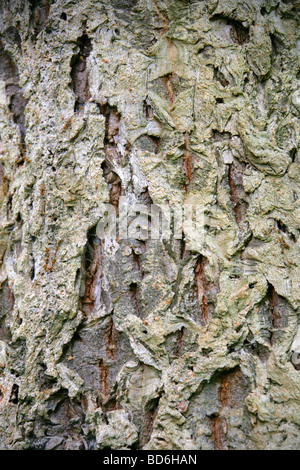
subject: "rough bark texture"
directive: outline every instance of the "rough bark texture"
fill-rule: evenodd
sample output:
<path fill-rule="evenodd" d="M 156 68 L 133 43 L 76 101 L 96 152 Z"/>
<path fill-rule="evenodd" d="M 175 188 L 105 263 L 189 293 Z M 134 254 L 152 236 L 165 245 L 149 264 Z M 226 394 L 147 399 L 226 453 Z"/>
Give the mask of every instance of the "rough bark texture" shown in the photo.
<path fill-rule="evenodd" d="M 291 351 L 300 351 L 299 319 L 299 112 L 300 108 L 298 10 L 297 1 L 259 0 L 28 0 L 0 0 L 0 261 L 0 449 L 288 449 L 300 447 L 300 373 L 291 360 Z M 98 240 L 95 228 L 101 216 L 103 203 L 109 202 L 118 210 L 120 195 L 145 204 L 197 204 L 205 207 L 204 235 L 187 229 L 182 240 Z"/>

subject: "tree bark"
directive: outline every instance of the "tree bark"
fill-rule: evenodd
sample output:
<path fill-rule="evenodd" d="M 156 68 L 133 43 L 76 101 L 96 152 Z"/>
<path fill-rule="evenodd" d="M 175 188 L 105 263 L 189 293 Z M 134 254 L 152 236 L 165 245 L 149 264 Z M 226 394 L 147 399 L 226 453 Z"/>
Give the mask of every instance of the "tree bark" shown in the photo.
<path fill-rule="evenodd" d="M 101 0 L 0 0 L 0 380 L 0 449 L 218 449 L 291 449 L 300 448 L 300 429 L 299 228 L 299 119 L 300 99 L 299 76 L 299 2 L 271 0 Z M 143 222 L 151 224 L 152 208 L 177 211 L 187 207 L 201 211 L 201 225 L 194 227 L 192 216 L 175 237 L 173 218 L 167 235 L 156 237 L 142 230 L 131 237 L 136 203 L 150 211 Z M 111 207 L 118 220 L 117 233 L 98 235 L 106 207 Z M 119 232 L 124 211 L 128 216 L 127 237 Z"/>

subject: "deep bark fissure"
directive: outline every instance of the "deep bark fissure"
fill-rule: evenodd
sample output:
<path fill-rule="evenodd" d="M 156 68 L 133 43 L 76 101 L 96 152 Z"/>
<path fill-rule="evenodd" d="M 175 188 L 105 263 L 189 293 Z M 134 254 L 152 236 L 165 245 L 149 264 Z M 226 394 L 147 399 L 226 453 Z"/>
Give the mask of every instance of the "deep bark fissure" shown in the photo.
<path fill-rule="evenodd" d="M 24 161 L 26 150 L 26 145 L 25 140 L 26 136 L 25 113 L 25 109 L 28 101 L 24 96 L 23 91 L 19 84 L 19 76 L 18 69 L 11 56 L 3 48 L 0 43 L 0 79 L 6 82 L 6 94 L 8 101 L 8 108 L 12 114 L 13 122 L 18 126 L 20 134 L 20 155 L 15 163 L 20 166 Z"/>
<path fill-rule="evenodd" d="M 205 268 L 208 264 L 208 260 L 204 256 L 200 255 L 196 262 L 194 270 L 195 274 L 196 298 L 197 296 L 198 305 L 200 305 L 200 321 L 205 327 L 208 323 L 209 317 L 208 312 L 207 289 L 207 283 L 205 275 Z"/>
<path fill-rule="evenodd" d="M 79 52 L 72 57 L 71 64 L 71 72 L 72 86 L 75 96 L 75 100 L 74 111 L 76 112 L 81 110 L 86 102 L 89 100 L 90 96 L 88 77 L 87 63 L 87 59 L 92 51 L 92 46 L 90 38 L 85 34 L 78 38 L 77 44 L 79 48 Z"/>
<path fill-rule="evenodd" d="M 98 238 L 96 234 L 96 227 L 93 227 L 88 233 L 88 237 L 87 244 L 85 249 L 83 270 L 84 270 L 82 278 L 84 283 L 84 288 L 80 300 L 80 304 L 83 312 L 87 315 L 91 314 L 100 301 L 101 289 L 101 260 L 103 255 L 102 252 L 102 242 Z"/>
<path fill-rule="evenodd" d="M 122 157 L 118 149 L 118 141 L 121 116 L 116 107 L 106 104 L 100 106 L 100 112 L 105 118 L 105 136 L 104 140 L 105 152 L 105 159 L 102 164 L 103 174 L 109 190 L 109 201 L 116 209 L 118 212 L 119 205 L 119 201 L 122 191 L 122 183 L 117 171 L 122 159 Z"/>

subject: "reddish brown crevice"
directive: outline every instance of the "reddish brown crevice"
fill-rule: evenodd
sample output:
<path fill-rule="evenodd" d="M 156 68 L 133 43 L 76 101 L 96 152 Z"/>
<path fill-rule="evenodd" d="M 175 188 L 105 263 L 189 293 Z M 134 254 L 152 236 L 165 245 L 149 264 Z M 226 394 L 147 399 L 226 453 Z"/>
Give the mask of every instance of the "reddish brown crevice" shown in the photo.
<path fill-rule="evenodd" d="M 82 311 L 87 315 L 91 314 L 95 308 L 96 302 L 99 298 L 100 294 L 100 282 L 101 268 L 102 248 L 102 244 L 96 235 L 96 228 L 94 227 L 89 231 L 88 235 L 88 239 L 85 252 L 84 271 L 85 269 L 84 278 L 85 283 L 83 295 L 80 300 Z"/>
<path fill-rule="evenodd" d="M 145 119 L 148 120 L 152 118 L 153 116 L 153 110 L 150 104 L 149 104 L 145 99 L 143 103 L 143 108 Z"/>
<path fill-rule="evenodd" d="M 187 247 L 187 245 L 185 239 L 185 235 L 183 231 L 182 232 L 182 237 L 179 242 L 180 250 L 180 259 L 183 260 L 188 257 L 191 253 L 191 252 Z"/>
<path fill-rule="evenodd" d="M 181 90 L 181 80 L 179 76 L 172 70 L 171 72 L 157 78 L 151 82 L 151 88 L 169 103 L 170 111 L 172 115 L 173 107 L 176 97 Z M 150 119 L 153 115 L 153 111 L 151 107 L 147 101 L 144 101 L 144 114 L 146 119 Z M 170 57 L 172 64 L 173 69 L 175 70 L 176 64 L 174 60 L 173 53 L 174 45 L 170 39 L 168 39 L 169 46 L 170 50 Z"/>
<path fill-rule="evenodd" d="M 118 404 L 116 396 L 111 391 L 109 388 L 109 364 L 106 364 L 102 358 L 98 363 L 98 367 L 100 387 L 98 399 L 98 405 L 102 408 L 104 412 L 112 411 L 118 409 Z"/>
<path fill-rule="evenodd" d="M 114 356 L 116 347 L 114 341 L 114 331 L 115 329 L 113 319 L 111 316 L 106 330 L 105 337 L 105 346 L 106 354 L 109 359 L 114 359 Z"/>
<path fill-rule="evenodd" d="M 218 415 L 219 416 L 214 416 L 210 418 L 212 432 L 212 436 L 214 443 L 215 450 L 225 450 L 224 447 L 224 443 L 226 440 L 225 426 L 222 418 Z"/>
<path fill-rule="evenodd" d="M 91 41 L 85 33 L 78 39 L 77 44 L 79 48 L 78 54 L 74 55 L 71 60 L 71 72 L 72 86 L 75 96 L 75 102 L 74 111 L 79 111 L 83 108 L 84 104 L 88 101 L 90 97 L 89 84 L 88 82 L 87 59 L 92 49 Z"/>
<path fill-rule="evenodd" d="M 230 379 L 234 379 L 234 377 L 235 371 L 232 371 L 232 372 L 225 374 L 222 378 L 220 382 L 219 394 L 219 398 L 221 405 L 221 406 L 223 409 L 226 405 L 228 401 L 229 383 Z"/>
<path fill-rule="evenodd" d="M 162 23 L 162 30 L 161 34 L 164 35 L 167 31 L 168 25 L 169 23 L 169 19 L 165 17 L 165 16 L 162 12 L 156 1 L 157 0 L 152 0 L 153 4 L 154 7 L 156 11 L 158 16 L 160 19 Z"/>
<path fill-rule="evenodd" d="M 36 35 L 45 28 L 46 25 L 48 20 L 50 9 L 50 0 L 29 0 L 31 11 L 31 13 L 30 24 L 33 30 L 34 34 L 35 35 Z"/>
<path fill-rule="evenodd" d="M 208 324 L 209 317 L 208 312 L 208 306 L 207 293 L 208 287 L 205 275 L 205 268 L 208 263 L 208 259 L 201 255 L 197 259 L 194 271 L 195 273 L 195 278 L 196 294 L 198 302 L 201 306 L 200 323 L 205 326 Z"/>
<path fill-rule="evenodd" d="M 279 312 L 277 306 L 278 308 L 278 295 L 275 290 L 273 286 L 269 283 L 268 282 L 267 299 L 269 303 L 271 319 L 272 319 L 272 329 L 270 339 L 270 341 L 271 347 L 274 343 L 274 336 L 279 323 Z"/>
<path fill-rule="evenodd" d="M 12 114 L 13 122 L 18 125 L 20 133 L 20 155 L 16 162 L 19 165 L 24 163 L 24 156 L 26 152 L 25 137 L 26 137 L 25 114 L 25 110 L 28 100 L 24 98 L 23 92 L 19 84 L 19 79 L 18 68 L 9 54 L 4 50 L 2 45 L 0 43 L 0 79 L 4 81 L 6 85 L 6 93 L 8 101 L 8 105 L 9 109 Z"/>
<path fill-rule="evenodd" d="M 121 155 L 117 148 L 119 132 L 119 128 L 121 116 L 116 107 L 111 106 L 107 104 L 100 104 L 100 113 L 105 117 L 105 136 L 104 140 L 105 152 L 105 159 L 102 164 L 102 168 L 104 177 L 109 189 L 109 201 L 118 211 L 119 201 L 122 191 L 121 180 L 117 173 L 117 168 L 121 161 Z"/>
<path fill-rule="evenodd" d="M 57 256 L 57 252 L 61 242 L 59 239 L 55 247 L 50 254 L 50 248 L 46 247 L 45 252 L 44 264 L 43 267 L 46 272 L 50 272 L 53 271 L 55 263 L 56 263 Z M 32 280 L 34 276 L 35 275 L 33 275 Z"/>
<path fill-rule="evenodd" d="M 185 178 L 184 187 L 186 192 L 188 191 L 188 187 L 191 182 L 192 177 L 193 161 L 193 156 L 192 152 L 190 148 L 189 136 L 187 132 L 184 135 L 184 140 L 183 155 L 182 160 L 183 170 Z"/>
<path fill-rule="evenodd" d="M 162 77 L 161 78 L 162 82 L 164 83 L 167 95 L 166 94 L 167 99 L 171 105 L 173 105 L 175 96 L 174 97 L 173 78 L 174 74 L 172 72 Z"/>
<path fill-rule="evenodd" d="M 143 426 L 142 435 L 140 439 L 140 446 L 141 448 L 149 442 L 153 431 L 153 427 L 155 418 L 158 410 L 156 409 L 157 410 L 149 411 L 145 414 Z"/>
<path fill-rule="evenodd" d="M 100 390 L 101 396 L 103 400 L 106 400 L 108 395 L 108 374 L 107 369 L 105 365 L 103 360 L 100 360 L 98 364 L 99 378 L 100 386 Z"/>
<path fill-rule="evenodd" d="M 121 179 L 120 178 L 112 169 L 111 165 L 104 161 L 101 166 L 103 171 L 103 173 L 105 180 L 109 187 L 109 203 L 115 207 L 117 211 L 118 210 L 119 204 L 119 200 L 122 193 Z"/>
<path fill-rule="evenodd" d="M 210 417 L 210 420 L 212 432 L 212 438 L 214 442 L 215 450 L 227 450 L 230 445 L 229 439 L 227 435 L 226 414 L 225 409 L 243 408 L 244 400 L 249 391 L 249 384 L 238 365 L 236 368 L 230 371 L 226 371 L 219 375 L 218 382 L 218 395 L 220 406 L 218 414 Z"/>

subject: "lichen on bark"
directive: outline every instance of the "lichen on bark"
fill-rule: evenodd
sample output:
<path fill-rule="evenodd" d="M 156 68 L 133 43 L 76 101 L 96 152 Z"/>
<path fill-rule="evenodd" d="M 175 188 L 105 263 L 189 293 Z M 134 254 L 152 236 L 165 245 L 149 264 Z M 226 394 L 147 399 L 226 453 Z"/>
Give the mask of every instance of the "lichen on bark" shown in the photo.
<path fill-rule="evenodd" d="M 299 121 L 300 99 L 299 70 L 299 2 L 272 0 L 82 0 L 0 0 L 0 449 L 199 449 L 292 449 L 300 447 L 300 375 L 297 359 L 300 353 L 299 220 Z M 118 215 L 122 196 L 131 204 L 160 205 L 171 208 L 188 204 L 204 208 L 205 224 L 201 233 L 187 227 L 181 239 L 120 238 L 100 240 L 96 228 L 108 202 Z"/>

